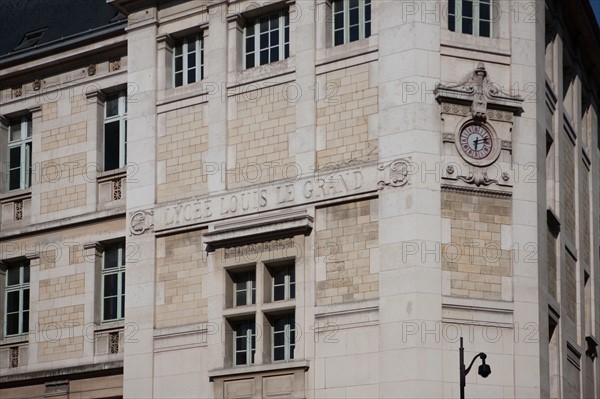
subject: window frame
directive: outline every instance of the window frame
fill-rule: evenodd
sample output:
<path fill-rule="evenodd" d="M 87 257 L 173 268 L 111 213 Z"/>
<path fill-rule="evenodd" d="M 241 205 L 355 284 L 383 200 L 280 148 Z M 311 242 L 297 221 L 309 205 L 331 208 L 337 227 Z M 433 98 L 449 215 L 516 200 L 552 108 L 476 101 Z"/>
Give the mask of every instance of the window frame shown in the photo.
<path fill-rule="evenodd" d="M 257 16 L 249 20 L 243 28 L 242 43 L 243 47 L 242 55 L 243 53 L 242 61 L 243 69 L 245 70 L 269 64 L 290 58 L 290 26 L 289 9 L 285 8 L 278 11 Z M 266 32 L 261 31 L 262 20 L 268 19 L 269 23 L 267 35 L 274 31 L 271 27 L 271 18 L 275 16 L 278 18 L 278 60 L 271 60 L 271 49 L 275 47 L 270 45 L 264 49 L 261 46 L 261 34 Z M 267 48 L 268 58 L 268 62 L 261 64 L 260 53 Z M 247 45 L 249 37 L 253 37 L 254 47 L 253 51 L 248 52 Z M 252 67 L 248 65 L 248 56 L 254 52 Z M 253 33 L 249 36 L 248 29 L 253 26 Z"/>
<path fill-rule="evenodd" d="M 253 317 L 252 319 L 242 320 L 234 322 L 232 327 L 233 333 L 233 345 L 232 349 L 233 357 L 233 367 L 243 367 L 255 364 L 256 348 L 256 325 L 255 320 Z M 238 333 L 238 327 L 246 326 L 244 332 L 246 339 L 246 349 L 238 351 L 237 345 Z M 246 353 L 246 362 L 242 364 L 237 364 L 237 353 Z"/>
<path fill-rule="evenodd" d="M 232 289 L 233 294 L 232 303 L 234 308 L 237 307 L 255 305 L 256 303 L 256 292 L 257 288 L 256 279 L 256 268 L 241 272 L 232 272 L 233 291 Z M 246 302 L 243 304 L 237 304 L 237 293 L 246 291 Z M 238 289 L 238 284 L 245 284 L 245 288 L 241 289 Z M 246 277 L 245 281 L 241 282 L 236 281 L 242 277 Z"/>
<path fill-rule="evenodd" d="M 4 327 L 2 332 L 4 337 L 13 337 L 25 335 L 29 333 L 30 296 L 27 302 L 27 309 L 25 310 L 24 302 L 25 291 L 30 291 L 30 265 L 25 261 L 10 263 L 7 267 L 3 294 L 4 298 L 3 321 Z M 19 292 L 19 302 L 17 312 L 11 312 L 11 314 L 18 313 L 18 333 L 8 334 L 8 295 L 12 292 Z M 18 284 L 9 285 L 9 269 L 19 268 L 19 280 Z M 28 323 L 24 326 L 24 313 L 28 312 Z M 25 283 L 25 270 L 28 269 L 28 279 Z"/>
<path fill-rule="evenodd" d="M 458 33 L 464 34 L 468 34 L 479 37 L 494 38 L 494 0 L 448 0 L 448 30 Z M 468 17 L 471 21 L 472 33 L 463 32 L 463 10 L 465 1 L 469 1 L 472 2 L 472 16 Z M 482 19 L 480 5 L 483 3 L 488 4 L 489 8 L 489 19 Z M 489 22 L 489 36 L 481 35 L 480 32 L 480 24 L 484 21 Z M 454 22 L 454 29 L 450 28 L 451 20 Z M 454 7 L 452 7 L 452 3 L 454 3 Z"/>
<path fill-rule="evenodd" d="M 296 324 L 295 321 L 295 316 L 293 313 L 275 317 L 273 319 L 271 329 L 271 362 L 276 363 L 285 362 L 294 360 Z M 279 360 L 275 360 L 275 349 L 284 347 L 284 358 Z M 284 333 L 284 341 L 283 345 L 275 345 L 275 334 L 280 334 Z M 281 331 L 276 331 L 278 320 L 284 320 L 284 329 Z M 293 338 L 292 337 L 292 332 L 294 333 Z"/>
<path fill-rule="evenodd" d="M 332 47 L 335 47 L 366 39 L 370 37 L 372 33 L 372 10 L 373 4 L 372 0 L 356 0 L 358 3 L 358 10 L 359 14 L 358 25 L 359 33 L 358 38 L 354 40 L 350 40 L 350 0 L 330 0 L 332 21 L 331 26 L 331 43 Z M 336 31 L 343 31 L 343 41 L 336 45 Z M 336 26 L 336 14 L 339 14 L 343 14 L 343 22 L 341 27 Z M 342 10 L 338 12 L 337 8 L 340 3 L 342 6 Z M 367 21 L 367 9 L 368 7 L 370 16 Z M 369 28 L 367 33 L 367 24 Z"/>
<path fill-rule="evenodd" d="M 31 115 L 24 115 L 10 121 L 8 129 L 7 146 L 7 157 L 8 191 L 24 190 L 31 187 L 32 165 L 32 134 L 33 125 Z M 11 188 L 11 171 L 18 168 L 11 168 L 11 150 L 15 148 L 20 148 L 19 154 L 20 158 L 19 167 L 19 185 L 15 188 Z M 20 124 L 20 136 L 17 140 L 12 140 L 13 128 Z"/>
<path fill-rule="evenodd" d="M 272 267 L 270 271 L 271 275 L 271 301 L 276 302 L 285 301 L 295 299 L 295 288 L 296 284 L 295 279 L 295 263 L 291 263 L 283 266 L 276 267 Z M 275 299 L 275 286 L 284 286 L 284 295 L 283 299 Z M 285 273 L 284 278 L 284 282 L 281 284 L 275 284 L 275 274 L 282 271 L 282 269 Z"/>
<path fill-rule="evenodd" d="M 172 87 L 180 87 L 199 82 L 204 79 L 204 60 L 204 40 L 203 31 L 189 35 L 187 35 L 176 40 L 172 48 L 172 60 L 173 66 L 172 71 Z M 195 70 L 195 81 L 190 83 L 188 81 L 188 74 L 190 70 L 188 66 L 189 44 L 189 39 L 194 39 L 195 49 L 196 54 L 195 61 L 196 65 L 193 67 Z M 182 69 L 178 71 L 177 68 L 177 58 L 181 56 L 182 60 Z M 177 84 L 176 76 L 178 73 L 182 73 L 182 83 L 178 85 Z M 177 48 L 181 48 L 181 54 L 177 54 Z"/>
<path fill-rule="evenodd" d="M 126 250 L 125 243 L 121 242 L 111 245 L 107 245 L 102 252 L 100 276 L 101 281 L 100 284 L 101 289 L 100 294 L 100 323 L 111 323 L 122 320 L 124 319 L 125 283 L 126 261 Z M 105 276 L 113 275 L 117 274 L 117 292 L 116 296 L 117 302 L 117 313 L 116 318 L 109 319 L 105 319 L 105 300 L 107 297 L 105 294 Z M 117 247 L 117 267 L 106 269 L 106 256 L 107 250 Z M 112 295 L 108 297 L 115 297 Z"/>
<path fill-rule="evenodd" d="M 127 162 L 127 95 L 125 89 L 107 96 L 104 106 L 103 137 L 103 170 L 108 171 L 117 170 L 125 167 Z M 106 136 L 106 129 L 107 125 L 118 121 L 119 125 L 119 165 L 115 168 L 107 169 L 106 163 L 107 159 Z M 115 115 L 108 116 L 108 102 L 116 98 L 117 100 L 117 114 Z"/>

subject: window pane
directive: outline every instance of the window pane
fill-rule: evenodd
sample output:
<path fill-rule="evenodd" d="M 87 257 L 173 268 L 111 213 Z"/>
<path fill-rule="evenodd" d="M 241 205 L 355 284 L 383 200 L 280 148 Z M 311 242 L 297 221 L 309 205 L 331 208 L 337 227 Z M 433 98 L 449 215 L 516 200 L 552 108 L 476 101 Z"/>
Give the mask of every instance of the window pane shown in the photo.
<path fill-rule="evenodd" d="M 118 251 L 119 247 L 117 246 L 113 246 L 106 248 L 104 254 L 104 269 L 108 269 L 117 267 L 118 265 Z"/>
<path fill-rule="evenodd" d="M 196 53 L 190 53 L 192 54 L 188 54 L 187 59 L 188 57 L 188 69 L 195 68 L 196 64 Z"/>
<path fill-rule="evenodd" d="M 265 32 L 269 30 L 268 28 L 269 26 L 269 19 L 267 18 L 261 18 L 260 21 L 260 32 Z"/>
<path fill-rule="evenodd" d="M 358 40 L 359 40 L 359 25 L 350 27 L 350 42 L 352 42 Z"/>
<path fill-rule="evenodd" d="M 25 168 L 26 166 L 26 171 L 27 179 L 25 183 L 26 187 L 24 188 L 28 188 L 31 184 L 31 179 L 32 167 L 31 169 L 32 161 L 32 156 L 31 158 L 32 150 L 32 143 L 27 143 L 25 144 L 27 157 L 26 159 L 26 163 Z"/>
<path fill-rule="evenodd" d="M 29 266 L 24 266 L 23 268 L 24 270 L 23 275 L 24 275 L 23 279 L 23 283 L 29 283 L 30 281 L 30 270 Z"/>
<path fill-rule="evenodd" d="M 344 17 L 343 13 L 336 13 L 334 16 L 334 29 L 339 29 L 343 28 L 343 25 Z"/>
<path fill-rule="evenodd" d="M 30 303 L 29 297 L 30 297 L 29 293 L 29 289 L 25 289 L 24 291 L 23 289 L 23 300 L 22 309 L 25 310 L 29 310 L 29 301 Z"/>
<path fill-rule="evenodd" d="M 255 35 L 254 34 L 254 24 L 252 21 L 246 28 L 246 35 L 247 37 Z"/>
<path fill-rule="evenodd" d="M 350 12 L 350 25 L 357 25 L 359 22 L 359 9 L 357 8 L 355 9 L 351 9 Z"/>
<path fill-rule="evenodd" d="M 182 85 L 183 85 L 183 73 L 181 72 L 179 72 L 175 74 L 175 86 L 178 87 Z"/>
<path fill-rule="evenodd" d="M 17 121 L 13 122 L 10 126 L 10 141 L 16 141 L 21 139 L 21 121 L 20 119 Z"/>
<path fill-rule="evenodd" d="M 7 293 L 6 297 L 7 301 L 6 306 L 7 313 L 16 312 L 20 311 L 19 310 L 19 291 L 12 291 Z"/>
<path fill-rule="evenodd" d="M 274 361 L 286 360 L 285 359 L 285 348 L 283 347 L 277 347 L 275 348 L 274 349 Z"/>
<path fill-rule="evenodd" d="M 271 30 L 278 29 L 279 27 L 279 16 L 272 16 L 270 22 L 270 28 Z"/>
<path fill-rule="evenodd" d="M 16 334 L 19 332 L 18 327 L 18 323 L 19 317 L 18 313 L 13 313 L 15 314 L 10 314 L 6 316 L 6 331 L 7 335 L 11 335 Z"/>
<path fill-rule="evenodd" d="M 29 330 L 29 313 L 30 312 L 27 311 L 23 312 L 22 331 L 24 333 L 28 332 Z"/>
<path fill-rule="evenodd" d="M 182 54 L 182 43 L 177 43 L 174 48 L 174 54 L 177 56 Z"/>
<path fill-rule="evenodd" d="M 340 30 L 335 32 L 335 45 L 340 45 L 344 43 L 344 34 L 343 30 Z"/>
<path fill-rule="evenodd" d="M 125 279 L 126 277 L 125 272 L 122 272 L 120 273 L 121 277 L 121 293 L 124 297 L 125 291 Z"/>
<path fill-rule="evenodd" d="M 285 343 L 285 335 L 283 331 L 279 332 L 275 332 L 274 335 L 274 346 L 283 346 Z"/>
<path fill-rule="evenodd" d="M 238 291 L 236 294 L 236 306 L 242 306 L 246 305 L 246 299 L 247 295 L 246 291 Z"/>
<path fill-rule="evenodd" d="M 9 175 L 9 190 L 15 190 L 20 188 L 20 168 L 16 169 L 10 170 Z"/>
<path fill-rule="evenodd" d="M 290 299 L 294 299 L 295 297 L 295 283 L 291 283 L 290 286 Z"/>
<path fill-rule="evenodd" d="M 268 50 L 261 50 L 260 53 L 260 65 L 268 64 L 269 62 L 269 54 Z"/>
<path fill-rule="evenodd" d="M 254 37 L 251 37 L 246 39 L 246 53 L 254 52 L 255 47 L 254 44 Z"/>
<path fill-rule="evenodd" d="M 18 267 L 12 267 L 7 269 L 7 286 L 18 285 L 20 281 L 20 268 Z"/>
<path fill-rule="evenodd" d="M 250 54 L 249 53 L 246 57 L 246 68 L 252 68 L 255 66 L 254 63 L 254 53 Z"/>
<path fill-rule="evenodd" d="M 9 166 L 11 169 L 20 167 L 21 161 L 21 147 L 12 147 L 14 148 L 10 148 L 9 159 Z"/>
<path fill-rule="evenodd" d="M 274 62 L 279 60 L 279 47 L 275 47 L 270 49 L 270 62 Z"/>
<path fill-rule="evenodd" d="M 247 363 L 246 358 L 246 352 L 239 352 L 237 353 L 236 354 L 236 365 L 244 365 Z"/>
<path fill-rule="evenodd" d="M 105 124 L 104 167 L 105 171 L 112 170 L 119 168 L 119 161 L 120 153 L 119 155 L 120 143 L 119 130 L 120 122 L 118 121 Z"/>
<path fill-rule="evenodd" d="M 121 312 L 120 317 L 124 317 L 125 313 L 125 297 L 126 296 L 122 295 L 121 300 Z"/>
<path fill-rule="evenodd" d="M 274 300 L 276 301 L 285 299 L 285 288 L 283 285 L 279 285 L 274 287 Z"/>
<path fill-rule="evenodd" d="M 265 49 L 269 47 L 269 38 L 268 33 L 262 33 L 260 36 L 260 49 Z"/>
<path fill-rule="evenodd" d="M 279 44 L 279 31 L 273 31 L 271 32 L 270 33 L 270 45 L 273 46 L 278 46 Z"/>
<path fill-rule="evenodd" d="M 463 16 L 462 21 L 462 33 L 471 34 L 473 33 L 472 24 L 472 20 L 468 18 L 464 18 Z"/>
<path fill-rule="evenodd" d="M 464 17 L 471 18 L 473 15 L 473 2 L 469 0 L 463 0 L 462 11 L 462 16 Z"/>
<path fill-rule="evenodd" d="M 117 280 L 117 274 L 112 274 L 108 275 L 104 275 L 104 290 L 103 295 L 104 297 L 115 296 L 118 294 Z"/>
<path fill-rule="evenodd" d="M 481 21 L 483 22 L 480 22 L 480 26 L 479 35 L 485 37 L 490 37 L 490 22 L 485 21 Z"/>
<path fill-rule="evenodd" d="M 114 97 L 107 99 L 105 107 L 106 107 L 106 117 L 109 117 L 118 115 L 118 97 Z"/>
<path fill-rule="evenodd" d="M 175 58 L 175 71 L 178 72 L 183 70 L 183 57 L 181 56 Z"/>
<path fill-rule="evenodd" d="M 104 301 L 104 305 L 103 320 L 109 320 L 116 319 L 117 317 L 117 300 L 116 296 L 111 298 L 105 298 Z"/>
<path fill-rule="evenodd" d="M 190 84 L 196 82 L 196 70 L 195 68 L 193 69 L 188 70 L 188 79 L 187 83 Z"/>
<path fill-rule="evenodd" d="M 480 6 L 480 18 L 486 20 L 490 20 L 490 6 L 489 4 L 481 3 Z"/>

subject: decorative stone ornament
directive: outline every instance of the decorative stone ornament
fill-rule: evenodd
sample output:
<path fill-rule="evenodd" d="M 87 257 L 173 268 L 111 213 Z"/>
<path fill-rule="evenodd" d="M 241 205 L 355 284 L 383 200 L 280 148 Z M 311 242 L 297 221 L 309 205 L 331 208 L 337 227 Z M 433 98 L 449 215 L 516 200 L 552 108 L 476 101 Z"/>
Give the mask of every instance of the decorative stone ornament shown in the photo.
<path fill-rule="evenodd" d="M 87 72 L 88 76 L 92 76 L 96 74 L 96 64 L 90 64 L 87 68 Z"/>
<path fill-rule="evenodd" d="M 483 63 L 479 63 L 477 67 L 467 79 L 457 84 L 444 85 L 438 84 L 434 90 L 434 94 L 438 102 L 443 105 L 443 111 L 458 114 L 465 115 L 467 109 L 465 105 L 470 104 L 470 112 L 474 122 L 485 123 L 489 117 L 488 113 L 490 109 L 501 110 L 500 113 L 494 112 L 494 119 L 500 118 L 507 119 L 506 111 L 519 116 L 523 110 L 521 106 L 523 100 L 520 96 L 515 96 L 502 92 L 499 87 L 489 80 L 487 72 Z M 456 112 L 452 112 L 455 108 Z M 452 106 L 445 105 L 452 104 Z"/>
<path fill-rule="evenodd" d="M 40 90 L 42 83 L 43 82 L 39 79 L 35 79 L 33 82 L 32 86 L 34 91 L 36 91 Z"/>

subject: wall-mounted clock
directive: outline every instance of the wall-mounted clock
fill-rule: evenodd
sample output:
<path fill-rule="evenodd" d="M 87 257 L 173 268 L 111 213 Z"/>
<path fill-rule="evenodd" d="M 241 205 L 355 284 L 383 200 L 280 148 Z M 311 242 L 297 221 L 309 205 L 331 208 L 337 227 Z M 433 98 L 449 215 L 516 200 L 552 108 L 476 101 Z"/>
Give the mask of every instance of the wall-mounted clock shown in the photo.
<path fill-rule="evenodd" d="M 458 135 L 458 139 L 456 143 L 460 153 L 468 162 L 479 166 L 485 166 L 490 164 L 496 160 L 500 152 L 500 143 L 492 129 L 482 124 L 476 123 L 468 123 L 460 128 Z"/>
<path fill-rule="evenodd" d="M 459 138 L 461 146 L 465 154 L 474 159 L 479 160 L 483 159 L 490 155 L 494 145 L 492 136 L 488 130 L 481 125 L 473 124 L 467 126 L 461 130 Z"/>

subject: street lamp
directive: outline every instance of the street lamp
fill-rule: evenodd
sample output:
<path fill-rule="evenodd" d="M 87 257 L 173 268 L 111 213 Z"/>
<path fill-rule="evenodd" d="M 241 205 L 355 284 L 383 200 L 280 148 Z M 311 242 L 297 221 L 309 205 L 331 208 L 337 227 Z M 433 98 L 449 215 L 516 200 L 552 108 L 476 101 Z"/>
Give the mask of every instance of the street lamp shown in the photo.
<path fill-rule="evenodd" d="M 482 376 L 483 378 L 487 378 L 491 373 L 491 368 L 486 362 L 487 355 L 482 352 L 476 355 L 472 360 L 469 366 L 465 370 L 464 357 L 463 337 L 460 337 L 459 359 L 460 363 L 460 398 L 463 399 L 465 398 L 465 394 L 466 376 L 470 371 L 473 364 L 477 358 L 481 358 L 482 362 L 478 369 L 478 374 Z"/>

